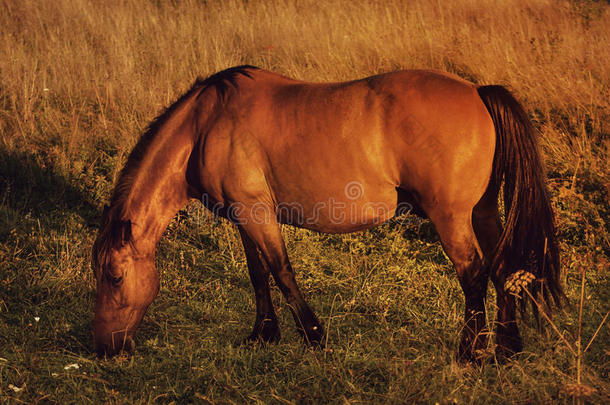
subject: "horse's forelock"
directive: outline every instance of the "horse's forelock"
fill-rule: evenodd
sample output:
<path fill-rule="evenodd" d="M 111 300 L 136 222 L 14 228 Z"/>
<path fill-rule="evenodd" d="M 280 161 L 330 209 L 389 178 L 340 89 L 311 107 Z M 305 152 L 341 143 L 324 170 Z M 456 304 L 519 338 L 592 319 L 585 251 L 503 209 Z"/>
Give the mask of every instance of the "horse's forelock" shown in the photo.
<path fill-rule="evenodd" d="M 97 239 L 94 244 L 93 253 L 93 258 L 94 272 L 98 267 L 104 275 L 109 269 L 110 250 L 117 249 L 127 244 L 133 244 L 133 239 L 131 221 L 122 219 L 117 215 L 116 210 L 111 209 L 105 209 L 103 217 L 102 227 Z"/>

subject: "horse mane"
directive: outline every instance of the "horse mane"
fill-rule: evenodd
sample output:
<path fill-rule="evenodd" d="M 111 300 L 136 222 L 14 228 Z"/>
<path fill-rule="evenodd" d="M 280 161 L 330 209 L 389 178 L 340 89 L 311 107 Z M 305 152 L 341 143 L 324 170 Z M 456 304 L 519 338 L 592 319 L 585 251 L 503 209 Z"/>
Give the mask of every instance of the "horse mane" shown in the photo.
<path fill-rule="evenodd" d="M 237 78 L 241 75 L 251 78 L 251 73 L 247 70 L 255 70 L 259 68 L 249 65 L 244 65 L 230 68 L 214 74 L 205 79 L 197 78 L 191 88 L 168 107 L 159 115 L 151 121 L 133 149 L 130 153 L 126 162 L 120 173 L 110 201 L 110 205 L 104 208 L 100 232 L 94 244 L 92 258 L 94 270 L 102 266 L 102 271 L 106 272 L 110 249 L 118 248 L 127 244 L 133 244 L 133 236 L 131 230 L 131 220 L 125 218 L 125 209 L 129 194 L 133 187 L 136 174 L 141 163 L 148 150 L 149 146 L 163 125 L 172 117 L 179 106 L 193 95 L 198 94 L 209 88 L 214 88 L 219 102 L 224 104 L 230 87 L 237 89 Z"/>

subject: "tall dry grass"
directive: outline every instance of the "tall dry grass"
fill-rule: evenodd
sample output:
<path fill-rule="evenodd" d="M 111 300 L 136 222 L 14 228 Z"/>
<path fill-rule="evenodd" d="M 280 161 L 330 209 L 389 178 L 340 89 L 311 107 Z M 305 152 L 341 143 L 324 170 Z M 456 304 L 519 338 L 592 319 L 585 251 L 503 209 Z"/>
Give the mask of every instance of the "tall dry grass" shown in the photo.
<path fill-rule="evenodd" d="M 188 86 L 197 75 L 204 76 L 233 65 L 249 63 L 304 80 L 335 82 L 403 68 L 433 68 L 451 71 L 479 83 L 499 83 L 509 85 L 537 116 L 559 164 L 572 163 L 576 156 L 591 152 L 591 143 L 599 143 L 601 135 L 608 133 L 610 81 L 610 9 L 594 2 L 521 1 L 459 0 L 454 2 L 400 1 L 351 2 L 347 1 L 183 1 L 175 4 L 163 1 L 136 2 L 122 1 L 99 2 L 82 0 L 27 1 L 2 1 L 0 17 L 0 82 L 2 118 L 1 139 L 3 147 L 44 151 L 54 163 L 75 172 L 95 163 L 97 152 L 90 146 L 104 143 L 124 153 L 133 143 L 144 124 Z"/>

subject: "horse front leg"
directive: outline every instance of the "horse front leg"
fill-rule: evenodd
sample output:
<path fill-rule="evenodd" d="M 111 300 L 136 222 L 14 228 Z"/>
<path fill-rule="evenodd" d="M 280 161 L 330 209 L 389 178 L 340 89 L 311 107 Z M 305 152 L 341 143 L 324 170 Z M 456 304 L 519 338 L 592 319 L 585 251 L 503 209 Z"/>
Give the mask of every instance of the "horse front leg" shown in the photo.
<path fill-rule="evenodd" d="M 253 330 L 246 340 L 250 341 L 273 342 L 279 341 L 281 336 L 276 315 L 273 306 L 271 299 L 269 285 L 268 281 L 269 277 L 269 270 L 261 258 L 259 251 L 254 243 L 243 229 L 239 226 L 239 231 L 246 256 L 248 269 L 251 281 L 255 292 L 256 308 L 256 317 Z"/>
<path fill-rule="evenodd" d="M 324 331 L 316 316 L 302 296 L 295 279 L 278 223 L 273 219 L 265 223 L 259 223 L 262 221 L 246 221 L 241 227 L 247 236 L 261 253 L 270 271 L 287 302 L 295 320 L 298 330 L 304 337 L 308 344 L 316 346 L 323 345 Z"/>

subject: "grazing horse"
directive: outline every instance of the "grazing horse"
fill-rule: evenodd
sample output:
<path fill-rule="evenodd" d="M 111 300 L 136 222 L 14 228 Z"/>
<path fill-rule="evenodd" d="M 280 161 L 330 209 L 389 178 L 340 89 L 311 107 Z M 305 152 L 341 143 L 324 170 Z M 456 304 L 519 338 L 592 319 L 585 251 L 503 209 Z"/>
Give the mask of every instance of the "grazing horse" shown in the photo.
<path fill-rule="evenodd" d="M 256 319 L 249 339 L 272 343 L 281 337 L 270 295 L 268 274 L 272 275 L 293 313 L 298 328 L 308 344 L 323 345 L 324 328 L 299 291 L 280 230 L 281 222 L 321 232 L 342 233 L 366 229 L 387 220 L 408 204 L 415 212 L 430 219 L 439 234 L 443 248 L 454 265 L 465 296 L 465 322 L 457 356 L 463 361 L 476 361 L 478 350 L 486 348 L 485 303 L 488 277 L 496 287 L 498 312 L 496 322 L 497 354 L 503 358 L 523 349 L 516 321 L 516 299 L 503 288 L 508 276 L 525 267 L 538 278 L 539 291 L 559 304 L 563 295 L 559 279 L 559 259 L 554 220 L 534 131 L 527 114 L 511 94 L 502 86 L 479 86 L 449 74 L 426 70 L 399 71 L 342 83 L 305 83 L 250 66 L 234 67 L 195 82 L 191 89 L 155 119 L 132 151 L 120 175 L 93 249 L 93 264 L 97 285 L 93 330 L 97 352 L 101 357 L 134 347 L 133 338 L 143 316 L 159 289 L 159 278 L 154 263 L 156 245 L 171 219 L 191 198 L 198 198 L 217 214 L 233 221 L 239 230 L 256 299 Z M 504 226 L 499 213 L 498 197 L 502 183 L 505 212 Z"/>

